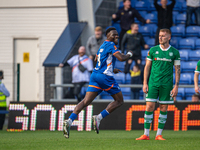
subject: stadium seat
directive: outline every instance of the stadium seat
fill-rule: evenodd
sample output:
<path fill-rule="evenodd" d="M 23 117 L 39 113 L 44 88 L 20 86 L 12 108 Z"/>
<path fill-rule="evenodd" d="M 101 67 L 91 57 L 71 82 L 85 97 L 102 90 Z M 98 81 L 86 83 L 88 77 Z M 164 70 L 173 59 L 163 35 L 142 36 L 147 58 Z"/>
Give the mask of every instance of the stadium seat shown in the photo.
<path fill-rule="evenodd" d="M 130 84 L 131 82 L 131 77 L 129 73 L 128 72 L 125 76 L 125 84 Z"/>
<path fill-rule="evenodd" d="M 181 61 L 188 61 L 188 53 L 191 51 L 189 50 L 179 50 Z"/>
<path fill-rule="evenodd" d="M 188 72 L 194 72 L 197 64 L 197 61 L 191 61 L 189 62 L 181 62 L 181 71 L 185 73 L 186 72 L 190 73 Z"/>
<path fill-rule="evenodd" d="M 156 11 L 156 9 L 153 3 L 150 3 L 150 7 L 148 8 L 148 11 L 152 12 L 150 11 Z"/>
<path fill-rule="evenodd" d="M 176 2 L 174 7 L 173 10 L 174 11 L 182 12 L 182 3 L 180 2 Z"/>
<path fill-rule="evenodd" d="M 195 47 L 196 49 L 200 49 L 200 39 L 196 39 L 195 42 Z"/>
<path fill-rule="evenodd" d="M 191 74 L 187 73 L 182 73 L 180 76 L 180 82 L 178 83 L 183 84 L 191 84 L 192 83 L 192 79 Z"/>
<path fill-rule="evenodd" d="M 142 50 L 141 54 L 142 52 L 142 60 L 145 60 L 148 54 L 149 50 Z"/>
<path fill-rule="evenodd" d="M 116 60 L 115 64 L 116 65 L 114 66 L 122 71 L 124 71 L 125 62 L 123 62 Z"/>
<path fill-rule="evenodd" d="M 186 2 L 187 1 L 183 1 L 182 4 L 182 12 L 186 12 L 187 7 Z"/>
<path fill-rule="evenodd" d="M 180 13 L 176 11 L 171 12 L 173 13 L 173 17 L 172 15 L 173 19 L 173 23 L 176 24 L 176 16 Z"/>
<path fill-rule="evenodd" d="M 150 37 L 152 33 L 152 29 L 148 26 L 140 26 L 139 28 L 139 32 L 144 36 Z"/>
<path fill-rule="evenodd" d="M 123 6 L 123 1 L 119 2 L 118 10 L 119 9 L 123 8 L 124 4 Z"/>
<path fill-rule="evenodd" d="M 191 51 L 189 54 L 189 61 L 196 61 L 200 60 L 200 50 L 194 50 L 196 51 Z"/>
<path fill-rule="evenodd" d="M 194 88 L 185 88 L 185 96 L 187 100 L 187 97 L 190 97 L 195 93 Z"/>
<path fill-rule="evenodd" d="M 178 97 L 182 98 L 180 100 L 184 99 L 185 95 L 185 93 L 184 88 L 178 88 L 178 92 L 177 97 Z"/>
<path fill-rule="evenodd" d="M 143 90 L 140 90 L 140 94 L 139 98 L 140 100 L 144 100 L 144 94 Z"/>
<path fill-rule="evenodd" d="M 148 37 L 143 37 L 145 41 L 146 43 L 148 39 L 151 39 Z"/>
<path fill-rule="evenodd" d="M 200 27 L 198 26 L 188 26 L 186 29 L 186 33 L 185 33 L 187 37 L 191 36 L 196 37 L 200 37 Z"/>
<path fill-rule="evenodd" d="M 118 33 L 119 35 L 121 31 L 120 23 L 118 22 L 114 22 L 113 21 L 112 26 L 115 27 Z"/>
<path fill-rule="evenodd" d="M 178 45 L 179 41 L 181 38 L 182 37 L 172 37 L 170 41 L 170 44 L 174 47 L 178 49 Z"/>
<path fill-rule="evenodd" d="M 156 32 L 157 28 L 157 25 L 155 24 L 147 24 L 144 26 L 146 26 L 150 27 L 152 31 L 151 32 L 151 37 L 155 37 Z"/>
<path fill-rule="evenodd" d="M 139 11 L 140 15 L 144 18 L 147 13 L 147 11 Z"/>
<path fill-rule="evenodd" d="M 175 26 L 171 27 L 171 30 L 173 37 L 176 36 L 180 37 L 184 37 L 185 35 L 185 28 L 182 26 Z"/>
<path fill-rule="evenodd" d="M 147 46 L 148 44 L 150 48 L 154 46 L 155 46 L 155 39 L 153 38 L 151 38 L 146 42 Z"/>
<path fill-rule="evenodd" d="M 139 11 L 146 10 L 148 10 L 148 8 L 150 4 L 146 1 L 147 2 L 143 1 L 136 1 L 135 4 L 135 9 Z"/>
<path fill-rule="evenodd" d="M 149 22 L 154 24 L 158 22 L 157 17 L 156 15 L 152 13 L 149 13 L 145 15 L 145 18 L 146 20 L 149 19 L 151 20 L 151 22 Z"/>
<path fill-rule="evenodd" d="M 120 72 L 121 73 L 114 74 L 114 77 L 118 84 L 124 84 L 125 83 L 124 79 L 125 81 L 125 74 Z"/>
<path fill-rule="evenodd" d="M 194 39 L 188 38 L 184 38 L 186 39 L 180 39 L 179 42 L 179 49 L 194 49 L 195 47 Z"/>
<path fill-rule="evenodd" d="M 190 96 L 186 96 L 186 98 L 185 99 L 189 101 L 192 101 L 192 95 Z"/>
<path fill-rule="evenodd" d="M 185 24 L 186 18 L 186 14 L 184 13 L 180 13 L 182 14 L 178 14 L 176 17 L 176 24 Z"/>
<path fill-rule="evenodd" d="M 131 90 L 131 88 L 129 87 L 125 87 L 121 88 L 121 89 L 123 96 L 130 96 Z"/>

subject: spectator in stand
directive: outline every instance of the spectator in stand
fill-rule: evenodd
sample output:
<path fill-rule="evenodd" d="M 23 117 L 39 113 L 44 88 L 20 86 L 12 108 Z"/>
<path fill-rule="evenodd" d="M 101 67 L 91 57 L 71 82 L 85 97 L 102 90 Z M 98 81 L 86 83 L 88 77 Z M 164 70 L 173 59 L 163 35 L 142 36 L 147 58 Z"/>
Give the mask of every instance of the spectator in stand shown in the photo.
<path fill-rule="evenodd" d="M 139 65 L 134 65 L 132 70 L 130 70 L 131 80 L 131 84 L 142 84 L 142 74 L 141 69 Z M 131 99 L 139 99 L 139 96 L 140 92 L 138 92 L 142 89 L 140 88 L 131 88 Z"/>
<path fill-rule="evenodd" d="M 187 13 L 186 22 L 186 27 L 190 25 L 191 20 L 193 12 L 195 14 L 196 24 L 200 26 L 200 0 L 187 0 L 187 8 L 186 15 Z"/>
<path fill-rule="evenodd" d="M 2 111 L 6 111 L 7 106 L 6 102 L 6 98 L 10 96 L 10 94 L 6 87 L 5 86 L 2 82 L 3 77 L 4 79 L 3 72 L 4 71 L 0 71 L 0 110 Z M 3 128 L 4 123 L 5 119 L 5 113 L 1 114 L 0 115 L 0 130 L 4 129 Z"/>
<path fill-rule="evenodd" d="M 90 75 L 93 69 L 93 64 L 91 59 L 86 55 L 85 56 L 86 50 L 84 46 L 81 46 L 78 51 L 78 55 L 76 55 L 71 58 L 64 64 L 59 64 L 59 67 L 62 67 L 68 65 L 72 67 L 72 83 L 74 84 L 74 88 L 73 93 L 77 98 L 77 99 L 79 103 L 82 99 L 82 97 L 80 93 L 81 92 L 81 88 L 87 83 L 89 82 Z"/>
<path fill-rule="evenodd" d="M 198 93 L 194 93 L 196 94 L 192 95 L 192 102 L 199 102 L 200 98 L 200 94 Z"/>
<path fill-rule="evenodd" d="M 86 47 L 86 53 L 89 57 L 92 61 L 93 59 L 93 65 L 95 68 L 96 62 L 94 60 L 96 55 L 99 48 L 103 43 L 106 39 L 106 38 L 103 34 L 102 27 L 98 26 L 95 29 L 95 35 L 93 35 L 88 39 Z"/>
<path fill-rule="evenodd" d="M 175 0 L 172 0 L 172 3 L 168 5 L 167 6 L 168 1 L 166 0 L 162 0 L 160 1 L 161 5 L 161 6 L 157 4 L 157 1 L 159 0 L 154 0 L 154 5 L 158 13 L 158 22 L 157 26 L 158 26 L 156 33 L 155 40 L 155 45 L 158 45 L 159 43 L 159 35 L 160 29 L 166 28 L 169 29 L 171 28 L 173 24 L 173 20 L 172 13 L 175 3 Z"/>
<path fill-rule="evenodd" d="M 137 23 L 132 23 L 131 26 L 131 30 L 128 30 L 125 34 L 123 38 L 121 44 L 121 49 L 123 54 L 125 50 L 125 45 L 127 45 L 127 51 L 131 51 L 133 52 L 133 56 L 126 62 L 125 68 L 127 69 L 124 69 L 129 71 L 130 67 L 132 63 L 132 60 L 136 61 L 135 62 L 135 64 L 140 65 L 141 61 L 141 47 L 145 48 L 143 49 L 148 49 L 149 47 L 145 42 L 143 37 L 141 33 L 138 32 L 139 28 Z M 124 72 L 127 73 L 129 72 Z"/>
<path fill-rule="evenodd" d="M 145 20 L 139 13 L 137 10 L 131 7 L 131 1 L 129 0 L 123 0 L 123 5 L 125 6 L 121 9 L 117 11 L 117 13 L 112 15 L 112 18 L 115 23 L 116 21 L 120 20 L 121 32 L 120 31 L 119 42 L 119 46 L 121 46 L 121 41 L 123 37 L 124 34 L 129 30 L 132 23 L 134 23 L 134 19 L 136 18 L 140 21 L 145 24 L 146 23 L 150 23 L 150 20 L 149 19 Z"/>

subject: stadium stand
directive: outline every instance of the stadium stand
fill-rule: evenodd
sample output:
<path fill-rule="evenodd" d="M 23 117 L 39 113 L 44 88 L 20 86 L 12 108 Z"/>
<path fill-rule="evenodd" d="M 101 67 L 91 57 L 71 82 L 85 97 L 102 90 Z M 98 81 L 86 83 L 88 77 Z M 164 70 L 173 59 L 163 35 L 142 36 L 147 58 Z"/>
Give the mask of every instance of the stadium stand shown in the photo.
<path fill-rule="evenodd" d="M 145 15 L 145 18 L 146 20 L 149 19 L 152 21 L 149 23 L 156 24 L 157 24 L 158 20 L 157 21 L 157 16 L 156 15 L 152 13 L 149 13 Z"/>
<path fill-rule="evenodd" d="M 144 36 L 142 37 L 148 36 L 146 37 L 151 37 L 152 33 L 152 28 L 148 26 L 140 26 L 138 31 Z"/>
<path fill-rule="evenodd" d="M 194 72 L 195 69 L 197 64 L 197 61 L 189 61 L 187 62 L 181 62 L 181 71 L 184 73 L 189 73 L 190 71 L 190 73 Z"/>
<path fill-rule="evenodd" d="M 178 83 L 183 84 L 191 84 L 192 83 L 192 79 L 191 74 L 187 73 L 182 73 L 180 77 L 180 82 Z"/>
<path fill-rule="evenodd" d="M 192 37 L 190 36 L 195 37 L 200 37 L 200 27 L 198 26 L 188 26 L 186 29 L 186 33 L 185 33 L 187 37 Z"/>
<path fill-rule="evenodd" d="M 155 39 L 153 38 L 151 38 L 147 40 L 146 44 L 149 45 L 150 48 L 154 46 L 155 46 Z"/>
<path fill-rule="evenodd" d="M 185 37 L 185 30 L 184 26 L 172 26 L 171 28 L 172 36 L 175 37 Z"/>
<path fill-rule="evenodd" d="M 125 82 L 125 74 L 120 72 L 121 73 L 114 74 L 114 77 L 116 81 L 120 84 L 124 84 Z"/>
<path fill-rule="evenodd" d="M 178 14 L 176 17 L 176 21 L 175 23 L 176 25 L 179 24 L 185 24 L 186 18 L 186 13 L 180 13 L 182 14 Z"/>
<path fill-rule="evenodd" d="M 200 49 L 200 39 L 196 39 L 195 42 L 195 47 L 196 49 Z"/>
<path fill-rule="evenodd" d="M 178 48 L 181 49 L 194 49 L 195 47 L 194 39 L 190 38 L 183 38 L 185 39 L 181 39 L 179 40 L 179 44 Z"/>
<path fill-rule="evenodd" d="M 179 50 L 180 55 L 181 59 L 181 61 L 188 61 L 188 52 L 189 54 L 190 50 Z"/>
<path fill-rule="evenodd" d="M 200 58 L 200 50 L 196 50 L 194 51 L 190 51 L 189 54 L 189 61 L 198 61 Z"/>
<path fill-rule="evenodd" d="M 135 3 L 135 7 L 138 11 L 147 10 L 148 10 L 149 6 L 149 3 L 146 1 L 138 1 L 136 2 Z"/>

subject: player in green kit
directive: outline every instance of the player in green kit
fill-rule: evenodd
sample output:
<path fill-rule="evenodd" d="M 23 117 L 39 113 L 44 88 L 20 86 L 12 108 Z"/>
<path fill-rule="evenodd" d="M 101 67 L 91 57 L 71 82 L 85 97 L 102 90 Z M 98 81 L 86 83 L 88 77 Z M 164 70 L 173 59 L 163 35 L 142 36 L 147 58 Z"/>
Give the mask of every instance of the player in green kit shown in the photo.
<path fill-rule="evenodd" d="M 200 60 L 199 60 L 196 67 L 194 76 L 194 80 L 195 92 L 198 93 L 199 93 L 200 89 L 198 85 L 199 78 L 198 80 L 200 72 Z"/>
<path fill-rule="evenodd" d="M 180 77 L 180 55 L 178 50 L 173 47 L 169 44 L 169 40 L 171 39 L 171 31 L 168 29 L 161 29 L 159 33 L 159 41 L 160 45 L 155 46 L 150 49 L 147 58 L 146 65 L 144 71 L 143 92 L 146 93 L 146 109 L 144 117 L 144 135 L 138 138 L 135 139 L 138 140 L 149 140 L 149 131 L 151 123 L 153 119 L 153 112 L 155 108 L 155 104 L 157 101 L 159 102 L 160 112 L 158 123 L 158 128 L 155 140 L 165 140 L 162 136 L 161 134 L 167 119 L 167 112 L 168 104 L 173 104 L 174 102 L 173 98 L 175 98 L 178 92 L 178 89 Z M 173 66 L 175 66 L 175 74 L 176 82 L 174 88 L 173 87 Z M 151 68 L 151 72 L 148 84 L 147 85 L 147 80 L 150 72 L 150 68 Z"/>

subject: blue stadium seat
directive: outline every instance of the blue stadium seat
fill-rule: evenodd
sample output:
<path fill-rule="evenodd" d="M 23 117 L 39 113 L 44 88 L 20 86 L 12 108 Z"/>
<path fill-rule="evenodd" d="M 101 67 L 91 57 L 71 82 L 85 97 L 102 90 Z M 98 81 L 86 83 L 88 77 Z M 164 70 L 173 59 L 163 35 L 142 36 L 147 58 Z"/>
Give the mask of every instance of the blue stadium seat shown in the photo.
<path fill-rule="evenodd" d="M 141 26 L 139 27 L 139 31 L 143 36 L 147 36 L 150 37 L 152 33 L 152 29 L 148 26 Z"/>
<path fill-rule="evenodd" d="M 155 24 L 145 24 L 145 26 L 147 26 L 151 28 L 151 37 L 155 37 L 156 32 L 157 28 L 157 25 Z"/>
<path fill-rule="evenodd" d="M 131 88 L 129 87 L 125 87 L 121 88 L 121 89 L 123 96 L 130 96 L 131 90 Z"/>
<path fill-rule="evenodd" d="M 128 72 L 125 76 L 125 84 L 130 84 L 131 82 L 131 77 L 129 73 Z"/>
<path fill-rule="evenodd" d="M 124 79 L 125 81 L 125 74 L 120 72 L 121 73 L 114 74 L 114 77 L 118 84 L 124 84 L 125 83 Z"/>
<path fill-rule="evenodd" d="M 172 15 L 173 19 L 173 23 L 176 24 L 176 16 L 180 13 L 176 11 L 171 12 L 173 13 L 173 17 Z"/>
<path fill-rule="evenodd" d="M 186 98 L 185 99 L 189 101 L 192 101 L 192 95 L 190 96 L 186 96 Z"/>
<path fill-rule="evenodd" d="M 145 15 L 145 19 L 150 19 L 152 21 L 149 23 L 153 23 L 154 24 L 158 22 L 157 17 L 156 15 L 152 13 L 149 13 Z"/>
<path fill-rule="evenodd" d="M 187 73 L 182 73 L 180 76 L 180 82 L 178 83 L 183 84 L 191 84 L 192 83 L 192 79 L 191 74 Z"/>
<path fill-rule="evenodd" d="M 148 8 L 150 4 L 146 1 L 147 2 L 143 1 L 138 1 L 136 2 L 135 3 L 135 9 L 139 11 L 144 10 L 148 10 Z"/>
<path fill-rule="evenodd" d="M 139 11 L 140 15 L 144 18 L 147 13 L 147 11 L 142 10 L 144 11 Z"/>
<path fill-rule="evenodd" d="M 120 23 L 118 22 L 114 22 L 113 21 L 112 26 L 115 27 L 118 33 L 119 35 L 121 31 Z"/>
<path fill-rule="evenodd" d="M 188 62 L 181 62 L 181 71 L 184 72 L 189 72 L 187 73 L 191 72 L 194 72 L 197 64 L 197 61 L 192 61 Z"/>
<path fill-rule="evenodd" d="M 183 1 L 182 4 L 182 11 L 185 12 L 187 8 L 186 1 Z"/>
<path fill-rule="evenodd" d="M 150 48 L 154 46 L 155 46 L 155 39 L 153 38 L 151 38 L 146 42 L 147 46 L 148 44 Z"/>
<path fill-rule="evenodd" d="M 189 54 L 189 61 L 196 61 L 200 60 L 200 50 L 194 50 L 196 51 L 191 51 Z"/>
<path fill-rule="evenodd" d="M 186 13 L 180 13 L 182 14 L 178 14 L 176 17 L 176 24 L 185 24 L 186 18 Z"/>
<path fill-rule="evenodd" d="M 170 41 L 170 44 L 174 47 L 178 49 L 179 39 L 180 41 L 181 37 L 172 37 Z"/>
<path fill-rule="evenodd" d="M 189 97 L 193 95 L 195 93 L 194 88 L 185 88 L 185 96 L 187 101 L 187 97 Z"/>
<path fill-rule="evenodd" d="M 181 99 L 180 100 L 184 99 L 185 95 L 185 93 L 184 88 L 178 88 L 178 91 L 177 98 L 180 97 Z"/>
<path fill-rule="evenodd" d="M 179 42 L 179 49 L 194 49 L 195 48 L 194 39 L 188 38 L 184 38 L 186 39 L 180 39 Z"/>
<path fill-rule="evenodd" d="M 188 26 L 186 29 L 186 33 L 185 33 L 187 37 L 192 36 L 196 37 L 200 37 L 200 27 L 198 26 Z"/>
<path fill-rule="evenodd" d="M 148 52 L 150 50 L 142 50 L 141 52 L 142 56 L 142 60 L 145 60 L 146 56 L 147 58 Z"/>
<path fill-rule="evenodd" d="M 173 36 L 184 37 L 185 35 L 185 28 L 182 26 L 174 26 L 172 27 L 171 28 L 172 36 L 175 37 Z"/>
<path fill-rule="evenodd" d="M 179 50 L 180 55 L 181 59 L 181 61 L 188 61 L 188 52 L 189 54 L 190 50 Z"/>
<path fill-rule="evenodd" d="M 123 1 L 119 2 L 118 10 L 119 9 L 123 8 L 124 4 L 123 6 Z"/>
<path fill-rule="evenodd" d="M 148 39 L 151 39 L 148 37 L 143 37 L 145 41 L 146 43 Z"/>
<path fill-rule="evenodd" d="M 176 2 L 174 7 L 173 10 L 174 11 L 182 12 L 182 3 L 180 2 Z"/>
<path fill-rule="evenodd" d="M 140 100 L 144 100 L 144 94 L 143 90 L 140 90 L 140 94 L 139 98 Z"/>
<path fill-rule="evenodd" d="M 195 47 L 196 49 L 200 49 L 200 39 L 196 39 L 195 42 Z"/>
<path fill-rule="evenodd" d="M 124 71 L 125 62 L 121 62 L 117 60 L 116 59 L 115 66 L 115 67 L 121 70 L 122 71 Z"/>

